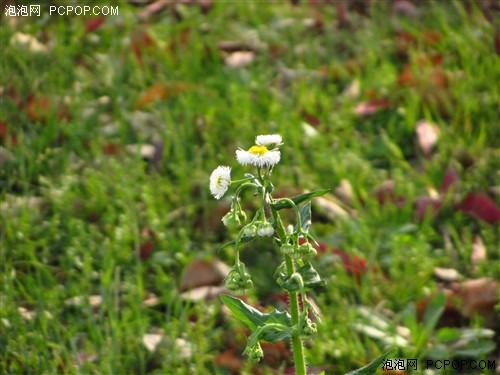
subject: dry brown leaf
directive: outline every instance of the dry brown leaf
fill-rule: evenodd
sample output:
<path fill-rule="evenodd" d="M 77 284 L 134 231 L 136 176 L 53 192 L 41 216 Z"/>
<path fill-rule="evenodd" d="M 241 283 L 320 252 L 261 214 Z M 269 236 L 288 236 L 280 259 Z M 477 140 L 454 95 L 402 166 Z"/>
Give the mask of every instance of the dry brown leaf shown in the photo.
<path fill-rule="evenodd" d="M 326 216 L 329 220 L 333 220 L 341 218 L 345 218 L 349 216 L 349 213 L 343 208 L 339 205 L 339 201 L 334 197 L 330 195 L 326 195 L 328 196 L 318 197 L 313 200 L 313 203 L 316 207 L 318 212 Z"/>
<path fill-rule="evenodd" d="M 489 326 L 499 319 L 497 313 L 495 310 L 495 306 L 499 300 L 499 285 L 497 281 L 491 278 L 485 277 L 477 279 L 464 281 L 454 288 L 454 296 L 459 298 L 461 302 L 460 309 L 461 314 L 466 317 L 470 317 L 476 314 L 481 315 Z"/>
<path fill-rule="evenodd" d="M 162 340 L 163 336 L 164 335 L 158 334 L 145 334 L 143 337 L 143 343 L 147 350 L 151 352 L 155 351 L 159 345 Z"/>
<path fill-rule="evenodd" d="M 47 52 L 49 48 L 45 45 L 41 43 L 33 36 L 28 34 L 24 34 L 20 32 L 17 32 L 11 37 L 10 42 L 12 46 L 19 47 L 27 47 L 31 52 L 38 53 L 42 53 Z"/>
<path fill-rule="evenodd" d="M 253 61 L 255 57 L 255 53 L 252 51 L 239 51 L 228 54 L 224 59 L 225 63 L 228 67 L 235 68 L 242 68 L 247 66 L 251 64 Z"/>
<path fill-rule="evenodd" d="M 188 265 L 184 271 L 183 276 L 180 282 L 180 290 L 183 291 L 203 286 L 210 286 L 219 285 L 229 273 L 230 267 L 221 261 L 215 258 L 210 261 L 198 260 L 194 260 Z"/>
<path fill-rule="evenodd" d="M 85 299 L 86 301 L 86 297 L 82 296 L 76 296 L 66 300 L 65 303 L 68 306 L 83 306 Z M 99 307 L 102 303 L 102 296 L 98 295 L 91 295 L 89 296 L 88 297 L 88 302 L 90 306 L 94 309 Z"/>
<path fill-rule="evenodd" d="M 391 107 L 391 102 L 387 99 L 373 99 L 372 101 L 359 103 L 354 110 L 355 113 L 361 116 L 369 116 L 383 109 L 387 109 Z"/>
<path fill-rule="evenodd" d="M 475 236 L 473 242 L 473 246 L 471 256 L 471 263 L 474 265 L 487 259 L 487 252 L 484 244 L 480 236 Z"/>
<path fill-rule="evenodd" d="M 345 179 L 342 179 L 339 186 L 334 190 L 337 197 L 343 202 L 348 205 L 352 205 L 353 195 L 353 191 L 352 186 L 349 180 Z"/>
<path fill-rule="evenodd" d="M 193 302 L 197 302 L 205 300 L 210 300 L 218 296 L 223 293 L 228 293 L 227 287 L 223 286 L 202 286 L 197 288 L 189 290 L 185 292 L 180 295 L 181 299 L 186 300 Z"/>
<path fill-rule="evenodd" d="M 431 153 L 439 138 L 440 134 L 439 128 L 434 124 L 424 120 L 422 120 L 417 123 L 416 128 L 417 139 L 418 145 L 422 151 L 425 156 L 429 156 Z"/>
<path fill-rule="evenodd" d="M 15 146 L 17 143 L 17 139 L 15 135 L 10 132 L 9 127 L 6 121 L 1 121 L 0 119 L 0 138 L 2 142 L 9 146 Z"/>
<path fill-rule="evenodd" d="M 435 267 L 433 271 L 433 275 L 438 279 L 446 282 L 450 282 L 457 281 L 461 279 L 462 279 L 462 275 L 456 270 L 455 269 L 445 268 Z"/>
<path fill-rule="evenodd" d="M 146 144 L 130 144 L 132 145 L 127 145 L 126 148 L 127 152 L 135 156 L 139 155 L 145 160 L 149 161 L 153 160 L 154 156 L 155 156 L 156 148 L 154 145 Z"/>
<path fill-rule="evenodd" d="M 186 91 L 190 88 L 189 84 L 182 82 L 178 82 L 170 85 L 167 85 L 159 83 L 152 86 L 141 95 L 137 100 L 134 105 L 134 109 L 142 109 L 149 104 L 155 101 L 169 98 L 170 97 Z"/>
<path fill-rule="evenodd" d="M 36 313 L 37 312 L 29 310 L 24 307 L 18 307 L 18 311 L 23 318 L 28 321 L 30 321 L 35 317 Z"/>
<path fill-rule="evenodd" d="M 345 97 L 351 99 L 358 99 L 361 93 L 361 85 L 360 80 L 356 78 L 345 88 L 342 94 Z"/>

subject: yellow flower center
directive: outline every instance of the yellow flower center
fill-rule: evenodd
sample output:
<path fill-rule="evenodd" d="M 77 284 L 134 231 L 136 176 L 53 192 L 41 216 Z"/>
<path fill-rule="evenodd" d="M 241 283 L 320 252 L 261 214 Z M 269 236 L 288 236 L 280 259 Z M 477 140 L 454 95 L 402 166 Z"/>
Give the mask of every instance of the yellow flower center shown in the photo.
<path fill-rule="evenodd" d="M 268 151 L 268 150 L 265 146 L 261 146 L 253 145 L 248 151 L 253 154 L 256 155 L 263 155 L 267 153 Z"/>

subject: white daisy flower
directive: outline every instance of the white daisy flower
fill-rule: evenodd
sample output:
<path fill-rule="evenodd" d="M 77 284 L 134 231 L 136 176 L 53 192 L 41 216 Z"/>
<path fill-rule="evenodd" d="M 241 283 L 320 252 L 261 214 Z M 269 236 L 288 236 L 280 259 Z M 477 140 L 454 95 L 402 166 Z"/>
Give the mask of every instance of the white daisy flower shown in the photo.
<path fill-rule="evenodd" d="M 265 146 L 271 149 L 278 147 L 282 145 L 282 137 L 278 134 L 274 134 L 270 135 L 260 135 L 256 137 L 256 142 L 255 140 L 256 145 Z"/>
<path fill-rule="evenodd" d="M 227 190 L 231 181 L 231 175 L 230 177 L 231 168 L 226 166 L 218 166 L 212 173 L 210 177 L 210 190 L 213 196 L 217 199 L 222 198 Z"/>
<path fill-rule="evenodd" d="M 266 146 L 260 145 L 254 145 L 247 151 L 240 149 L 236 151 L 236 157 L 238 162 L 243 165 L 247 165 L 250 164 L 258 167 L 273 166 L 279 162 L 281 155 L 279 150 L 269 150 Z"/>

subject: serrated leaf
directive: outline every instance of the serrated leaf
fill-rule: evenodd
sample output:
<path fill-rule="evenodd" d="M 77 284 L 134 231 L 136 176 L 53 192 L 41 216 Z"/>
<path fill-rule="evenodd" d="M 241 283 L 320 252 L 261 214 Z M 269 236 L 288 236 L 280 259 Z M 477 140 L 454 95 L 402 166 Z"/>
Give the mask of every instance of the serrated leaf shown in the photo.
<path fill-rule="evenodd" d="M 345 375 L 371 375 L 375 374 L 378 368 L 386 359 L 386 358 L 391 357 L 397 353 L 397 349 L 393 348 L 392 349 L 380 356 L 374 360 L 369 364 L 368 365 L 361 368 L 348 373 L 348 374 Z"/>
<path fill-rule="evenodd" d="M 326 281 L 322 279 L 315 269 L 313 267 L 311 263 L 308 262 L 302 266 L 298 268 L 297 272 L 301 275 L 304 283 L 304 286 L 309 289 L 320 286 L 326 285 Z"/>
<path fill-rule="evenodd" d="M 274 310 L 270 313 L 262 313 L 253 307 L 248 305 L 239 299 L 231 296 L 223 294 L 220 297 L 223 302 L 233 313 L 235 317 L 247 325 L 250 329 L 253 332 L 267 324 L 275 324 L 282 325 L 283 329 L 273 329 L 265 330 L 259 338 L 265 341 L 274 342 L 281 340 L 286 339 L 291 337 L 291 331 L 284 329 L 291 326 L 291 317 L 287 312 Z"/>
<path fill-rule="evenodd" d="M 330 192 L 332 189 L 318 189 L 318 190 L 291 197 L 290 200 L 292 200 L 295 205 L 305 202 L 315 197 L 321 196 Z M 284 201 L 280 201 L 278 198 L 278 202 L 271 204 L 271 207 L 276 210 L 279 210 L 287 208 L 293 208 L 293 206 L 290 202 Z"/>

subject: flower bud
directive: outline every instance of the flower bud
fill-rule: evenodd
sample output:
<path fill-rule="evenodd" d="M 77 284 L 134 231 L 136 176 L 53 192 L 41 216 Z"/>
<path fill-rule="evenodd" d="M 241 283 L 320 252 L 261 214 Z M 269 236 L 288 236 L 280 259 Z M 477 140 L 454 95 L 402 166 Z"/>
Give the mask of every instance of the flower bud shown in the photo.
<path fill-rule="evenodd" d="M 302 255 L 307 257 L 311 257 L 316 255 L 317 253 L 316 249 L 309 243 L 305 243 L 300 246 L 299 245 L 298 252 Z"/>
<path fill-rule="evenodd" d="M 226 288 L 234 294 L 239 295 L 244 294 L 247 289 L 252 289 L 253 285 L 250 274 L 244 271 L 244 267 L 241 271 L 242 273 L 239 272 L 239 270 L 232 268 L 225 280 L 225 284 Z"/>
<path fill-rule="evenodd" d="M 312 322 L 309 318 L 306 318 L 303 326 L 302 327 L 302 332 L 301 332 L 305 339 L 312 335 L 317 333 L 317 328 L 316 324 Z"/>
<path fill-rule="evenodd" d="M 280 250 L 283 255 L 286 255 L 291 256 L 294 254 L 295 250 L 294 246 L 290 244 L 285 244 L 281 246 Z"/>
<path fill-rule="evenodd" d="M 257 234 L 262 237 L 268 236 L 272 236 L 274 232 L 274 229 L 272 225 L 268 222 L 264 222 L 260 224 L 257 229 Z"/>
<path fill-rule="evenodd" d="M 251 347 L 247 347 L 244 353 L 248 356 L 249 360 L 253 363 L 257 363 L 263 358 L 264 354 L 259 342 L 257 344 Z"/>
<path fill-rule="evenodd" d="M 252 237 L 256 236 L 257 232 L 257 227 L 251 223 L 243 228 L 243 234 L 248 237 Z"/>
<path fill-rule="evenodd" d="M 239 215 L 236 215 L 235 211 L 231 209 L 222 219 L 223 224 L 229 228 L 236 228 L 240 226 L 241 222 L 238 216 Z"/>

